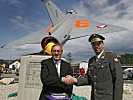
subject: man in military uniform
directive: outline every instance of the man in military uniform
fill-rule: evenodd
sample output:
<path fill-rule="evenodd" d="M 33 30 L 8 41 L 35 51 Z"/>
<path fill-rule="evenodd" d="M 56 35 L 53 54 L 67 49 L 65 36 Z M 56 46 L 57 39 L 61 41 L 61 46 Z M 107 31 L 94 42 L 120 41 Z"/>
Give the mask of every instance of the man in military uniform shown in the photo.
<path fill-rule="evenodd" d="M 106 39 L 102 36 L 98 34 L 92 34 L 89 38 L 89 42 L 91 42 L 92 47 L 95 52 L 96 55 L 89 60 L 88 68 L 87 72 L 85 76 L 82 76 L 78 78 L 77 79 L 70 76 L 67 76 L 68 80 L 67 82 L 66 80 L 66 84 L 76 83 L 76 85 L 88 85 L 86 84 L 92 85 L 91 98 L 91 100 L 122 100 L 123 86 L 123 81 L 121 65 L 119 60 L 115 54 L 111 52 L 106 52 L 104 49 L 104 44 L 103 40 L 105 40 Z"/>

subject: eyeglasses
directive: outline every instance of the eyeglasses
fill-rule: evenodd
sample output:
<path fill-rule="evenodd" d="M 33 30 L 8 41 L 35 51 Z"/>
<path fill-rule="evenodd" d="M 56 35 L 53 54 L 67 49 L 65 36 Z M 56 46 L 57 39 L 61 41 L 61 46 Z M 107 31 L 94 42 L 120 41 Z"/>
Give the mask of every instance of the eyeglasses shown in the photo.
<path fill-rule="evenodd" d="M 61 50 L 52 50 L 52 53 L 57 53 L 55 52 L 60 53 L 61 53 Z"/>

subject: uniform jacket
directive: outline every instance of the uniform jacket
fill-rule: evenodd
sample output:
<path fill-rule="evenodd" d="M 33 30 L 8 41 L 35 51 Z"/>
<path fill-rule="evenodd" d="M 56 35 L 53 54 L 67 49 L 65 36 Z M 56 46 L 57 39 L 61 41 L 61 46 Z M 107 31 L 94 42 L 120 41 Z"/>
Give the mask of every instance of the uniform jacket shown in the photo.
<path fill-rule="evenodd" d="M 59 77 L 57 72 L 56 67 L 52 58 L 48 58 L 50 59 L 44 60 L 42 61 L 41 64 L 42 65 L 41 70 L 41 79 L 43 86 L 42 90 L 41 95 L 43 94 L 56 93 L 66 93 L 70 96 L 71 95 L 73 86 L 71 85 L 65 85 L 65 84 L 61 82 L 61 77 L 65 77 L 67 75 L 72 75 L 72 71 L 69 63 L 65 62 L 66 61 L 61 60 L 61 64 L 60 69 L 61 67 L 60 77 Z M 41 98 L 40 100 L 42 100 Z"/>
<path fill-rule="evenodd" d="M 78 78 L 78 82 L 77 85 L 81 85 L 90 84 L 92 85 L 91 98 L 91 100 L 122 100 L 123 86 L 123 82 L 122 71 L 121 67 L 120 62 L 115 54 L 114 54 L 110 52 L 104 52 L 101 56 L 97 62 L 96 60 L 96 56 L 92 57 L 89 61 L 88 69 L 85 77 L 82 77 Z"/>

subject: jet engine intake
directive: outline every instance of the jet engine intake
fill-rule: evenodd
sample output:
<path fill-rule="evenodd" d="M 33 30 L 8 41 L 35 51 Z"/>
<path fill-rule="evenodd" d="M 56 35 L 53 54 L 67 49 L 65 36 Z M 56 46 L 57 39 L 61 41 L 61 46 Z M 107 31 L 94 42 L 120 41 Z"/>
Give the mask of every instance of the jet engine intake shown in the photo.
<path fill-rule="evenodd" d="M 51 49 L 54 44 L 59 43 L 58 39 L 56 39 L 56 38 L 52 36 L 48 36 L 48 37 L 43 38 L 41 42 L 41 46 L 43 50 L 43 52 L 49 55 L 51 55 Z"/>

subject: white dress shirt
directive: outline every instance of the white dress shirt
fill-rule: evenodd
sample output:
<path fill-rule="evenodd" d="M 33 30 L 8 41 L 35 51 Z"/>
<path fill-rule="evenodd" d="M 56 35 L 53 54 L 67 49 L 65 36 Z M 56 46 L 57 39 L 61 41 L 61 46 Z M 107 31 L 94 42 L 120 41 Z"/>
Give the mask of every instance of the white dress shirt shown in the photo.
<path fill-rule="evenodd" d="M 57 71 L 59 78 L 60 76 L 60 69 L 61 61 L 60 60 L 58 61 L 54 61 Z"/>
<path fill-rule="evenodd" d="M 98 60 L 101 56 L 104 51 L 104 50 L 98 55 L 96 55 L 96 61 L 98 61 Z"/>

